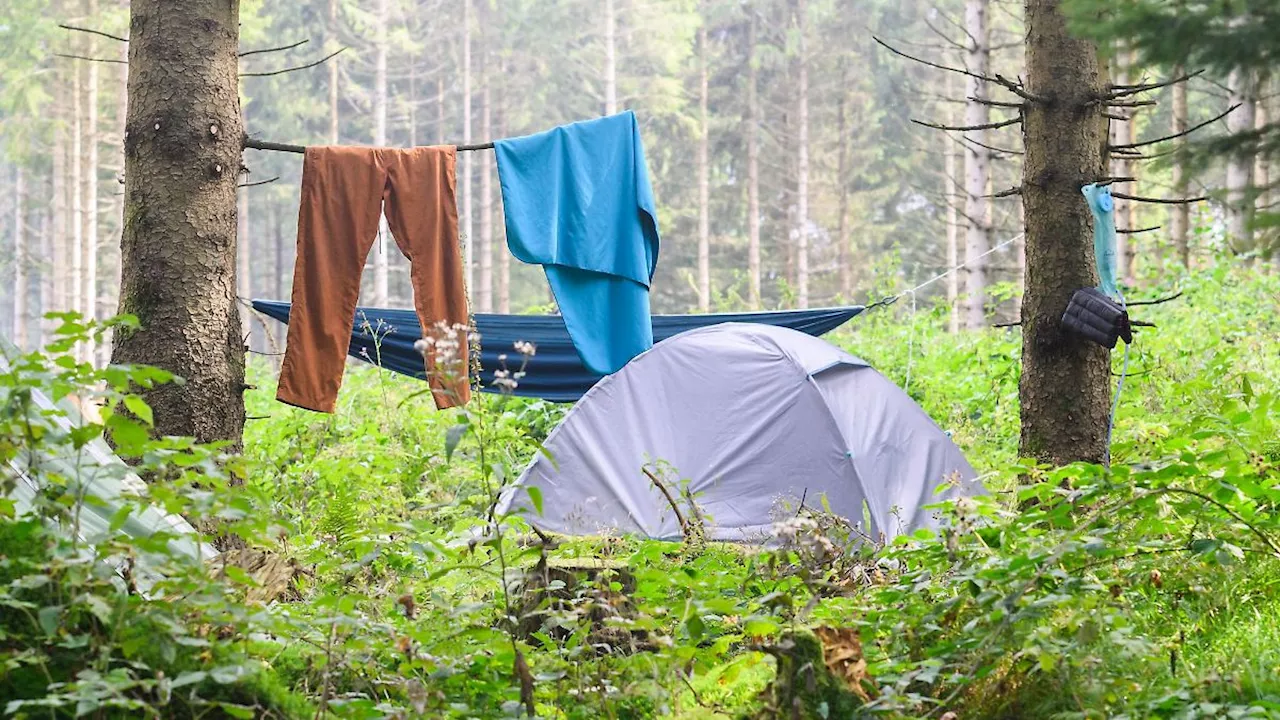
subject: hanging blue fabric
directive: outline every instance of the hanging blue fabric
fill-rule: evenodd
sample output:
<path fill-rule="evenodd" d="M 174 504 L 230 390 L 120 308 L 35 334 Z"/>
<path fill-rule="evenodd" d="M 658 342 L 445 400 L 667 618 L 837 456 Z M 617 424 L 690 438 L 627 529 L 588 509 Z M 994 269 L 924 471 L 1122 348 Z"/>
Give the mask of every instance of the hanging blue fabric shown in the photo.
<path fill-rule="evenodd" d="M 494 386 L 494 371 L 505 367 L 513 372 L 520 369 L 523 358 L 513 347 L 518 340 L 536 345 L 536 354 L 528 360 L 525 374 L 512 394 L 561 402 L 575 402 L 603 376 L 584 367 L 561 316 L 477 314 L 475 318 L 482 369 L 479 380 L 483 391 L 497 393 L 503 390 Z M 351 356 L 418 379 L 423 379 L 423 357 L 413 346 L 423 335 L 415 311 L 361 307 L 357 309 L 349 350 Z M 862 305 L 836 308 L 788 311 L 689 315 L 656 315 L 652 317 L 652 335 L 658 342 L 681 332 L 726 322 L 752 322 L 790 328 L 814 336 L 822 336 L 864 311 Z M 254 300 L 253 309 L 282 322 L 288 323 L 290 303 Z"/>
<path fill-rule="evenodd" d="M 656 210 L 635 114 L 630 112 L 571 124 L 529 136 L 494 142 L 503 203 L 508 244 L 513 255 L 524 263 L 543 265 L 569 334 L 585 367 L 600 375 L 614 372 L 653 344 L 648 288 L 657 263 L 659 239 Z"/>
<path fill-rule="evenodd" d="M 1095 182 L 1082 187 L 1081 191 L 1094 218 L 1094 240 L 1095 260 L 1100 282 L 1099 289 L 1114 300 L 1122 301 L 1122 297 L 1117 285 L 1116 260 L 1116 249 L 1117 241 L 1114 211 L 1114 202 L 1109 185 L 1100 186 Z"/>

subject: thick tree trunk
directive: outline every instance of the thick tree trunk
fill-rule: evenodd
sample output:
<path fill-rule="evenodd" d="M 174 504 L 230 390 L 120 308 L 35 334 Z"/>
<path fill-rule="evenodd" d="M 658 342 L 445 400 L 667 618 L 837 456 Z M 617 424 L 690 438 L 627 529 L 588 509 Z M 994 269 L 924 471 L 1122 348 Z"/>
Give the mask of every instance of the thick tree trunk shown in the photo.
<path fill-rule="evenodd" d="M 478 304 L 480 312 L 493 312 L 493 200 L 492 163 L 486 163 L 481 170 L 479 247 L 479 273 Z M 490 85 L 492 77 L 486 37 L 482 32 L 481 67 L 483 87 L 481 93 L 481 135 L 486 138 L 492 138 L 492 118 Z"/>
<path fill-rule="evenodd" d="M 28 293 L 27 272 L 28 254 L 26 244 L 24 205 L 24 196 L 25 192 L 23 168 L 19 165 L 15 168 L 14 191 L 13 246 L 13 265 L 14 269 L 13 284 L 13 342 L 20 348 L 26 348 L 27 340 L 27 297 Z"/>
<path fill-rule="evenodd" d="M 1022 182 L 1026 249 L 1026 288 L 1022 310 L 1023 362 L 1020 384 L 1021 454 L 1058 466 L 1075 461 L 1102 462 L 1107 458 L 1109 353 L 1103 348 L 1063 333 L 1059 322 L 1073 292 L 1098 283 L 1093 257 L 1091 216 L 1079 188 L 1106 174 L 1107 123 L 1095 98 L 1103 92 L 1106 82 L 1095 45 L 1070 36 L 1059 0 L 1026 0 L 1026 59 L 1029 91 L 1049 101 L 1029 103 L 1023 126 L 1025 152 Z"/>
<path fill-rule="evenodd" d="M 329 132 L 330 143 L 336 145 L 340 143 L 339 116 L 339 79 L 340 57 L 333 57 L 326 63 L 328 71 Z M 326 30 L 328 37 L 328 43 L 327 52 L 335 52 L 338 48 L 337 34 L 338 18 L 338 0 L 328 0 L 328 13 Z"/>
<path fill-rule="evenodd" d="M 387 143 L 387 118 L 388 98 L 387 77 L 388 43 L 388 0 L 377 0 L 375 15 L 375 68 L 373 105 L 374 115 L 374 146 L 385 147 Z M 374 272 L 373 305 L 386 308 L 389 298 L 389 254 L 391 245 L 388 235 L 385 218 L 380 218 L 379 225 L 381 241 L 376 244 L 374 252 Z"/>
<path fill-rule="evenodd" d="M 238 0 L 132 0 L 129 52 L 129 97 L 125 177 L 126 221 L 122 244 L 123 280 L 119 310 L 139 317 L 141 329 L 117 336 L 113 363 L 144 363 L 164 368 L 186 379 L 183 385 L 172 384 L 144 392 L 153 409 L 156 434 L 193 436 L 200 441 L 229 441 L 234 449 L 241 444 L 244 419 L 244 351 L 235 296 L 236 234 L 236 189 L 243 137 L 237 82 Z"/>
<path fill-rule="evenodd" d="M 966 237 L 965 251 L 966 271 L 966 300 L 965 325 L 973 330 L 985 326 L 985 313 L 988 262 L 984 255 L 991 246 L 992 213 L 991 200 L 986 197 L 990 176 L 991 153 L 982 145 L 990 145 L 986 129 L 965 133 L 975 142 L 965 143 L 965 199 Z M 969 51 L 966 56 L 966 67 L 970 72 L 981 75 L 990 75 L 990 51 L 988 18 L 989 0 L 965 0 L 965 26 Z M 969 98 L 965 107 L 965 126 L 977 126 L 990 122 L 989 106 Z M 966 97 L 982 100 L 987 98 L 986 82 L 969 76 L 966 80 Z"/>
<path fill-rule="evenodd" d="M 1247 253 L 1254 250 L 1253 231 L 1253 217 L 1254 213 L 1253 182 L 1254 158 L 1252 153 L 1231 153 L 1228 159 L 1226 171 L 1226 208 L 1228 241 L 1236 253 Z M 1226 117 L 1228 132 L 1234 134 L 1252 130 L 1255 125 L 1256 98 L 1253 87 L 1254 79 L 1248 70 L 1237 70 L 1231 74 L 1228 81 L 1229 89 L 1228 106 L 1240 106 Z"/>
<path fill-rule="evenodd" d="M 474 246 L 472 234 L 473 202 L 473 153 L 463 153 L 462 163 L 463 175 L 461 184 L 462 206 L 461 230 L 464 246 L 465 282 L 469 299 L 474 291 Z M 463 106 L 463 143 L 469 145 L 472 141 L 472 50 L 471 46 L 472 34 L 471 24 L 472 0 L 463 0 L 463 76 L 462 80 Z"/>
<path fill-rule="evenodd" d="M 746 134 L 747 151 L 748 277 L 750 302 L 752 309 L 761 309 L 760 211 L 759 188 L 759 121 L 758 72 L 756 54 L 758 19 L 754 3 L 749 3 L 747 9 L 749 14 L 747 63 L 748 67 Z"/>
<path fill-rule="evenodd" d="M 704 313 L 709 311 L 711 290 L 710 273 L 709 182 L 709 162 L 708 67 L 707 30 L 706 25 L 709 21 L 705 0 L 700 5 L 700 25 L 697 32 L 699 75 L 699 131 L 697 165 L 698 199 L 698 235 L 697 266 L 698 308 Z"/>
<path fill-rule="evenodd" d="M 616 23 L 615 0 L 604 0 L 604 37 L 605 53 L 603 74 L 604 86 L 604 107 L 605 115 L 612 115 L 618 112 L 617 91 L 616 34 Z"/>
<path fill-rule="evenodd" d="M 1190 268 L 1189 233 L 1189 205 L 1184 203 L 1170 204 L 1170 235 L 1183 268 Z M 1173 134 L 1184 134 L 1188 127 L 1187 85 L 1183 81 L 1172 86 L 1171 129 Z M 1172 167 L 1172 192 L 1174 197 L 1183 198 L 1188 196 L 1188 174 L 1185 161 L 1180 151 L 1186 147 L 1186 138 L 1180 138 L 1174 141 L 1179 152 L 1174 156 Z M 1173 69 L 1173 77 L 1181 77 L 1184 73 L 1182 66 Z"/>
<path fill-rule="evenodd" d="M 809 246 L 808 237 L 809 127 L 809 99 L 807 41 L 807 0 L 797 0 L 796 14 L 798 38 L 797 137 L 797 194 L 795 230 L 796 236 L 796 296 L 798 308 L 807 308 L 809 304 Z"/>

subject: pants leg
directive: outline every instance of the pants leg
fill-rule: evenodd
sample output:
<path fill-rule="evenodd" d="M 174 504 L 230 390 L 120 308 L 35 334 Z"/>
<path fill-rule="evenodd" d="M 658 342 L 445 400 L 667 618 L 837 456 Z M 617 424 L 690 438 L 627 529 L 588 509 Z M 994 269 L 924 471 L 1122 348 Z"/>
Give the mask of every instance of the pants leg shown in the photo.
<path fill-rule="evenodd" d="M 394 160 L 387 156 L 389 190 L 385 213 L 392 233 L 402 251 L 410 261 L 410 277 L 416 310 L 429 346 L 426 356 L 426 371 L 437 407 L 441 409 L 465 404 L 470 397 L 468 339 L 469 314 L 459 242 L 457 209 L 455 195 L 456 149 L 450 145 L 396 150 Z"/>
<path fill-rule="evenodd" d="M 376 237 L 387 174 L 375 149 L 348 147 L 309 147 L 305 153 L 299 214 L 297 249 L 286 351 L 280 375 L 277 399 L 288 404 L 320 412 L 332 413 L 342 381 L 345 359 L 349 347 L 364 263 Z"/>

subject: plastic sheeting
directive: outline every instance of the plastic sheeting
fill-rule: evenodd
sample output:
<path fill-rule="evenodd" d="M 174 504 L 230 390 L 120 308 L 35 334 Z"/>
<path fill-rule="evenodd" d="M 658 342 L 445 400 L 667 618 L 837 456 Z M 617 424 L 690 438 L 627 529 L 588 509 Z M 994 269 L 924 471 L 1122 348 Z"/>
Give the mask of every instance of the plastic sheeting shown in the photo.
<path fill-rule="evenodd" d="M 769 542 L 777 519 L 794 516 L 801 501 L 809 508 L 826 508 L 861 525 L 866 532 L 890 537 L 938 522 L 925 506 L 956 495 L 983 492 L 973 470 L 949 437 L 899 388 L 864 362 L 821 340 L 783 327 L 732 323 L 687 332 L 660 343 L 591 389 L 548 437 L 544 447 L 501 501 L 500 510 L 519 512 L 538 528 L 569 534 L 632 534 L 677 540 L 682 533 L 671 507 L 644 472 L 647 467 L 675 494 L 691 491 L 708 522 L 708 536 L 719 541 Z M 539 515 L 528 493 L 530 486 L 540 489 L 542 511 Z"/>
<path fill-rule="evenodd" d="M 536 355 L 529 359 L 525 372 L 513 394 L 559 402 L 574 402 L 603 377 L 584 368 L 561 316 L 552 315 L 527 315 L 475 314 L 475 324 L 480 337 L 481 387 L 485 392 L 499 392 L 492 384 L 495 370 L 504 367 L 500 356 L 506 354 L 509 369 L 518 370 L 523 358 L 513 349 L 518 340 L 536 345 Z M 422 336 L 419 321 L 412 310 L 361 307 L 357 309 L 349 352 L 351 356 L 418 379 L 424 378 L 423 358 L 412 346 Z M 729 322 L 746 322 L 785 327 L 814 336 L 824 335 L 865 310 L 862 305 L 810 310 L 692 315 L 655 315 L 652 319 L 655 342 L 688 330 Z M 282 322 L 288 323 L 290 303 L 254 299 L 253 309 Z"/>

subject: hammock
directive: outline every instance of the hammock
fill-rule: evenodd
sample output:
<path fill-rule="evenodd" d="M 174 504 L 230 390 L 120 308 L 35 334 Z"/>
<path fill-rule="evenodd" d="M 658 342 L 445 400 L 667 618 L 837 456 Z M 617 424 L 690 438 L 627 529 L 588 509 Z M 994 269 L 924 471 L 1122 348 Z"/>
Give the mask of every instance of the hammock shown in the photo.
<path fill-rule="evenodd" d="M 528 360 L 524 376 L 511 394 L 560 402 L 575 402 L 602 377 L 587 370 L 581 362 L 560 315 L 511 315 L 478 313 L 473 316 L 480 339 L 480 388 L 486 392 L 501 392 L 493 383 L 495 370 L 504 368 L 498 356 L 507 355 L 506 367 L 513 372 L 519 370 L 523 357 L 513 348 L 516 341 L 533 343 L 537 353 Z M 351 356 L 418 379 L 424 379 L 423 357 L 412 346 L 423 335 L 414 310 L 359 307 L 356 313 L 349 352 Z M 693 315 L 653 315 L 652 320 L 655 343 L 685 331 L 726 322 L 760 323 L 793 329 L 817 337 L 835 329 L 864 310 L 863 306 L 803 310 Z M 255 300 L 251 303 L 255 310 L 284 323 L 288 322 L 291 303 Z"/>

